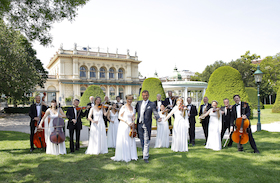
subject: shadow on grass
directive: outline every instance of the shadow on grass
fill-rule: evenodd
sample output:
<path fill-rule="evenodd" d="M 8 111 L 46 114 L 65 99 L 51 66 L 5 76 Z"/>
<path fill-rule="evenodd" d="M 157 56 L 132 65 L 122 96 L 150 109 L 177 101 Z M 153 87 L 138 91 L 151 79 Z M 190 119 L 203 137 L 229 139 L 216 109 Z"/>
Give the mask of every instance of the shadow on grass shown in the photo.
<path fill-rule="evenodd" d="M 92 155 L 84 155 L 86 148 L 83 148 L 73 154 L 62 155 L 58 156 L 48 155 L 42 152 L 26 153 L 27 149 L 10 149 L 0 150 L 0 154 L 5 157 L 5 162 L 0 165 L 0 173 L 1 181 L 9 181 L 40 182 L 40 181 L 61 182 L 129 182 L 133 181 L 138 182 L 245 182 L 280 182 L 278 174 L 279 170 L 280 157 L 279 153 L 280 133 L 271 133 L 263 131 L 254 134 L 256 142 L 261 154 L 254 154 L 249 144 L 244 145 L 245 152 L 237 152 L 237 147 L 227 148 L 220 151 L 212 151 L 203 147 L 204 140 L 197 140 L 196 146 L 189 148 L 189 152 L 172 152 L 170 148 L 154 149 L 150 149 L 150 163 L 146 164 L 142 159 L 142 155 L 141 148 L 138 148 L 138 160 L 127 163 L 123 162 L 115 162 L 110 159 L 114 154 L 114 149 L 109 149 L 108 154 Z"/>

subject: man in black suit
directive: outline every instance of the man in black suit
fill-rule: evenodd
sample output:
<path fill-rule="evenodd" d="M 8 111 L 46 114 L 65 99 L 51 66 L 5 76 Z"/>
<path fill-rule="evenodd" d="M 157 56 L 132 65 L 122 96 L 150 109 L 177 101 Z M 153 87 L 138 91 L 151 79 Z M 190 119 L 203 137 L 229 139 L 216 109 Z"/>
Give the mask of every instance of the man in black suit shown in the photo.
<path fill-rule="evenodd" d="M 105 112 L 107 112 L 109 107 L 111 104 L 110 100 L 109 102 L 109 97 L 107 96 L 104 97 L 104 102 L 102 102 L 103 106 L 107 107 L 105 108 Z M 104 122 L 106 127 L 108 127 L 108 121 L 109 121 L 107 117 L 108 116 L 103 115 Z"/>
<path fill-rule="evenodd" d="M 46 112 L 47 108 L 46 104 L 42 102 L 40 104 L 41 99 L 40 96 L 37 95 L 35 98 L 36 102 L 30 106 L 29 115 L 31 119 L 30 122 L 30 151 L 31 153 L 34 149 L 33 138 L 35 130 L 35 123 L 37 120 L 37 125 L 39 125 L 39 123 L 38 123 L 42 117 L 41 111 L 42 112 Z"/>
<path fill-rule="evenodd" d="M 202 125 L 206 141 L 205 144 L 206 144 L 208 137 L 208 132 L 209 120 L 210 116 L 209 115 L 203 119 L 202 118 L 200 123 L 202 124 Z M 208 103 L 208 97 L 204 97 L 203 100 L 204 104 L 200 106 L 200 110 L 199 115 L 200 117 L 203 113 L 204 114 L 212 107 L 211 104 Z"/>
<path fill-rule="evenodd" d="M 236 104 L 232 106 L 231 124 L 231 130 L 233 130 L 235 120 L 238 118 L 249 119 L 250 115 L 251 115 L 250 110 L 250 108 L 248 104 L 244 102 L 241 102 L 240 97 L 239 95 L 234 95 L 234 97 L 233 98 Z M 247 132 L 249 137 L 249 141 L 252 148 L 253 150 L 254 148 L 254 153 L 259 153 L 259 151 L 256 146 L 256 144 L 253 137 L 251 129 L 251 123 L 247 129 Z M 242 144 L 238 144 L 238 151 L 243 151 L 243 147 Z M 228 145 L 231 146 L 231 144 Z"/>
<path fill-rule="evenodd" d="M 68 119 L 67 129 L 69 129 L 70 141 L 70 149 L 72 154 L 74 151 L 74 138 L 73 140 L 74 134 L 74 130 L 76 134 L 76 141 L 75 146 L 76 144 L 76 150 L 79 150 L 80 146 L 79 144 L 80 138 L 80 131 L 82 128 L 82 124 L 81 117 L 85 117 L 85 115 L 86 113 L 81 110 L 83 109 L 77 110 L 76 111 L 76 106 L 77 108 L 79 104 L 79 100 L 77 99 L 76 98 L 73 102 L 73 107 L 69 107 L 67 110 L 66 115 L 69 120 Z"/>
<path fill-rule="evenodd" d="M 125 104 L 121 102 L 121 100 L 120 96 L 117 96 L 116 98 L 116 102 L 117 108 L 116 106 L 117 110 L 118 110 Z"/>
<path fill-rule="evenodd" d="M 91 122 L 92 121 L 88 120 L 88 115 L 91 108 L 94 107 L 94 97 L 92 96 L 89 97 L 90 102 L 87 104 L 87 108 L 85 112 L 85 116 L 88 121 L 89 121 L 91 127 Z M 90 131 L 90 128 L 87 129 Z"/>
<path fill-rule="evenodd" d="M 157 100 L 155 101 L 154 102 L 156 106 L 157 111 L 159 112 L 160 110 L 160 106 L 163 105 L 164 105 L 164 101 L 161 100 L 161 95 L 159 94 L 157 94 Z"/>
<path fill-rule="evenodd" d="M 168 91 L 168 97 L 166 98 L 165 99 L 164 103 L 165 107 L 168 107 L 166 108 L 171 110 L 168 112 L 172 112 L 171 111 L 176 104 L 176 102 L 175 98 L 172 97 L 172 91 Z M 173 125 L 172 124 L 171 122 L 171 118 L 169 118 L 168 121 L 169 122 L 169 126 Z M 172 129 L 170 129 L 170 133 L 172 134 Z M 174 114 L 173 117 L 174 119 Z"/>
<path fill-rule="evenodd" d="M 223 100 L 224 104 L 225 105 L 221 107 L 222 120 L 222 124 L 221 139 L 222 140 L 227 129 L 230 134 L 230 122 L 231 118 L 232 106 L 229 105 L 229 98 L 228 100 L 227 98 Z"/>
<path fill-rule="evenodd" d="M 190 139 L 189 143 L 191 143 L 193 147 L 195 144 L 195 125 L 196 121 L 195 116 L 197 115 L 197 111 L 196 106 L 195 106 L 191 104 L 192 100 L 192 98 L 190 97 L 187 98 L 188 106 L 187 104 L 188 112 L 189 128 L 189 135 Z"/>
<path fill-rule="evenodd" d="M 153 113 L 156 119 L 160 122 L 161 120 L 155 106 L 154 102 L 152 102 L 148 100 L 149 96 L 149 92 L 147 90 L 143 90 L 145 91 L 142 91 L 142 96 L 143 100 L 142 101 L 138 101 L 135 108 L 137 113 L 137 133 L 141 143 L 143 154 L 143 158 L 146 163 L 149 163 L 148 159 L 149 157 L 149 148 L 151 135 L 152 121 L 152 113 Z"/>

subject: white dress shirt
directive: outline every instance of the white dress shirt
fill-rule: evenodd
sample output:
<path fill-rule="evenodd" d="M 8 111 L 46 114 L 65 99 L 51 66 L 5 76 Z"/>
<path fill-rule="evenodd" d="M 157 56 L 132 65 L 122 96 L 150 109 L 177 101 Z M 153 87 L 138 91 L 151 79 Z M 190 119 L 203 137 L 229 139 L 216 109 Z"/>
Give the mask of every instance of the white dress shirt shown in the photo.
<path fill-rule="evenodd" d="M 75 119 L 77 119 L 77 111 L 75 106 L 73 106 L 74 109 Z"/>
<path fill-rule="evenodd" d="M 207 104 L 204 104 L 202 112 L 204 113 L 204 110 L 205 112 L 207 105 L 208 107 L 208 102 Z"/>
<path fill-rule="evenodd" d="M 240 104 L 236 106 L 237 116 L 237 118 L 240 118 L 241 116 L 241 102 L 238 103 Z"/>
<path fill-rule="evenodd" d="M 171 98 L 169 98 L 169 102 L 171 106 L 172 105 L 170 108 L 172 109 L 173 107 L 173 102 Z"/>
<path fill-rule="evenodd" d="M 161 100 L 159 101 L 157 101 L 158 112 L 160 112 L 160 107 L 162 104 Z"/>
<path fill-rule="evenodd" d="M 189 109 L 188 112 L 188 114 L 190 114 L 191 106 L 191 104 L 188 104 L 187 108 Z"/>
<path fill-rule="evenodd" d="M 146 106 L 149 100 L 144 101 L 143 99 L 141 106 L 140 118 L 139 123 L 142 123 L 144 120 L 144 114 Z"/>
<path fill-rule="evenodd" d="M 41 117 L 40 111 L 41 113 L 41 104 L 40 103 L 36 103 L 37 117 L 41 118 L 39 117 Z"/>

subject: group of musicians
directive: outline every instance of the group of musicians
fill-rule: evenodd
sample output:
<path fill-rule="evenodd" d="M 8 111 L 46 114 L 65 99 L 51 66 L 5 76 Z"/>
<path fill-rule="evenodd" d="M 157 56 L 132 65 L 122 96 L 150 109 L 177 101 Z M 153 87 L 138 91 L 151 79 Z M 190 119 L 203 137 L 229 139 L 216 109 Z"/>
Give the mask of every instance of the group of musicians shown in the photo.
<path fill-rule="evenodd" d="M 224 135 L 227 129 L 230 134 L 230 140 L 227 147 L 231 147 L 233 142 L 231 136 L 235 126 L 235 120 L 238 118 L 248 119 L 250 115 L 250 108 L 245 102 L 241 102 L 239 95 L 235 95 L 233 98 L 236 104 L 231 106 L 228 99 L 224 99 L 224 106 L 220 108 L 222 115 L 222 121 L 221 138 L 222 140 Z M 89 97 L 90 103 L 88 103 L 85 111 L 83 113 L 83 108 L 79 108 L 79 100 L 75 99 L 73 102 L 73 106 L 67 109 L 66 116 L 68 119 L 67 129 L 69 129 L 70 141 L 70 150 L 72 154 L 75 150 L 79 150 L 80 131 L 82 128 L 82 123 L 81 118 L 84 117 L 88 118 L 88 115 L 90 108 L 94 107 L 94 96 Z M 39 122 L 42 117 L 42 112 L 45 112 L 48 108 L 46 104 L 41 100 L 40 95 L 35 97 L 36 102 L 30 106 L 30 110 L 29 115 L 31 119 L 30 124 L 30 151 L 32 152 L 34 148 L 33 138 L 36 127 L 36 120 L 39 125 Z M 198 112 L 195 105 L 191 104 L 192 100 L 189 96 L 187 100 L 189 128 L 189 144 L 195 145 L 195 125 L 196 121 L 195 117 Z M 160 111 L 160 106 L 163 104 L 170 112 L 176 104 L 176 97 L 172 96 L 172 91 L 168 91 L 168 97 L 163 101 L 160 94 L 157 95 L 157 99 L 155 103 L 157 110 Z M 204 96 L 203 100 L 204 104 L 200 106 L 199 116 L 205 114 L 212 106 L 208 102 L 208 98 Z M 206 142 L 208 137 L 209 115 L 200 121 L 202 125 Z M 251 124 L 247 129 L 250 144 L 254 151 L 254 153 L 259 153 L 254 140 L 251 129 Z M 106 106 L 105 110 L 107 111 L 111 103 L 109 100 L 108 96 L 105 96 L 103 106 Z M 125 104 L 121 102 L 121 98 L 117 95 L 116 100 L 117 107 L 118 109 Z M 104 116 L 104 121 L 107 128 L 108 125 L 108 120 L 106 116 Z M 243 151 L 243 148 L 241 144 L 238 144 L 238 151 Z M 75 149 L 74 146 L 74 133 L 75 131 L 76 137 Z M 171 119 L 169 119 L 169 124 L 171 127 Z M 171 135 L 173 130 L 170 130 Z"/>

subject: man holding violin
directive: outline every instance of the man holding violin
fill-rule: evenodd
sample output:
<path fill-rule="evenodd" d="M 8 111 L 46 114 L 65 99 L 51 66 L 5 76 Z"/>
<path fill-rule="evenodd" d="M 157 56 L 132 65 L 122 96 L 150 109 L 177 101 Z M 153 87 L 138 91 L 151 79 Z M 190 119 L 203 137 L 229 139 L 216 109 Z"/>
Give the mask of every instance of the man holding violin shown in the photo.
<path fill-rule="evenodd" d="M 231 124 L 231 127 L 230 131 L 232 132 L 235 125 L 235 123 L 237 119 L 242 117 L 243 120 L 248 119 L 251 114 L 249 105 L 247 103 L 243 102 L 241 102 L 240 97 L 239 95 L 234 95 L 233 98 L 236 104 L 232 106 Z M 253 150 L 254 148 L 254 153 L 260 153 L 256 146 L 256 144 L 253 137 L 251 129 L 251 123 L 247 129 L 247 132 L 249 137 L 249 141 L 252 148 Z M 243 151 L 243 147 L 241 143 L 240 145 L 238 142 L 238 151 Z M 241 130 L 238 132 L 243 133 L 243 131 Z M 229 148 L 231 146 L 230 142 L 229 144 Z"/>
<path fill-rule="evenodd" d="M 168 96 L 169 97 L 165 98 L 164 104 L 165 102 L 165 108 L 166 106 L 168 110 L 169 108 L 170 112 L 171 112 L 171 111 L 176 104 L 176 100 L 175 97 L 172 96 L 172 91 L 168 91 Z M 171 120 L 171 118 L 168 119 L 169 125 L 170 126 L 172 125 Z M 172 134 L 172 129 L 170 129 L 170 133 Z M 173 114 L 173 118 L 175 117 Z"/>
<path fill-rule="evenodd" d="M 86 108 L 84 107 L 85 108 L 79 107 L 78 108 L 80 100 L 76 99 L 73 102 L 73 107 L 69 107 L 67 110 L 66 115 L 69 120 L 68 119 L 67 129 L 69 129 L 70 141 L 70 149 L 72 154 L 74 151 L 74 140 L 73 138 L 74 134 L 74 130 L 76 134 L 76 140 L 75 147 L 76 145 L 76 150 L 79 150 L 80 146 L 79 142 L 80 140 L 80 131 L 82 128 L 82 123 L 81 118 L 86 116 L 86 112 L 81 111 Z"/>

